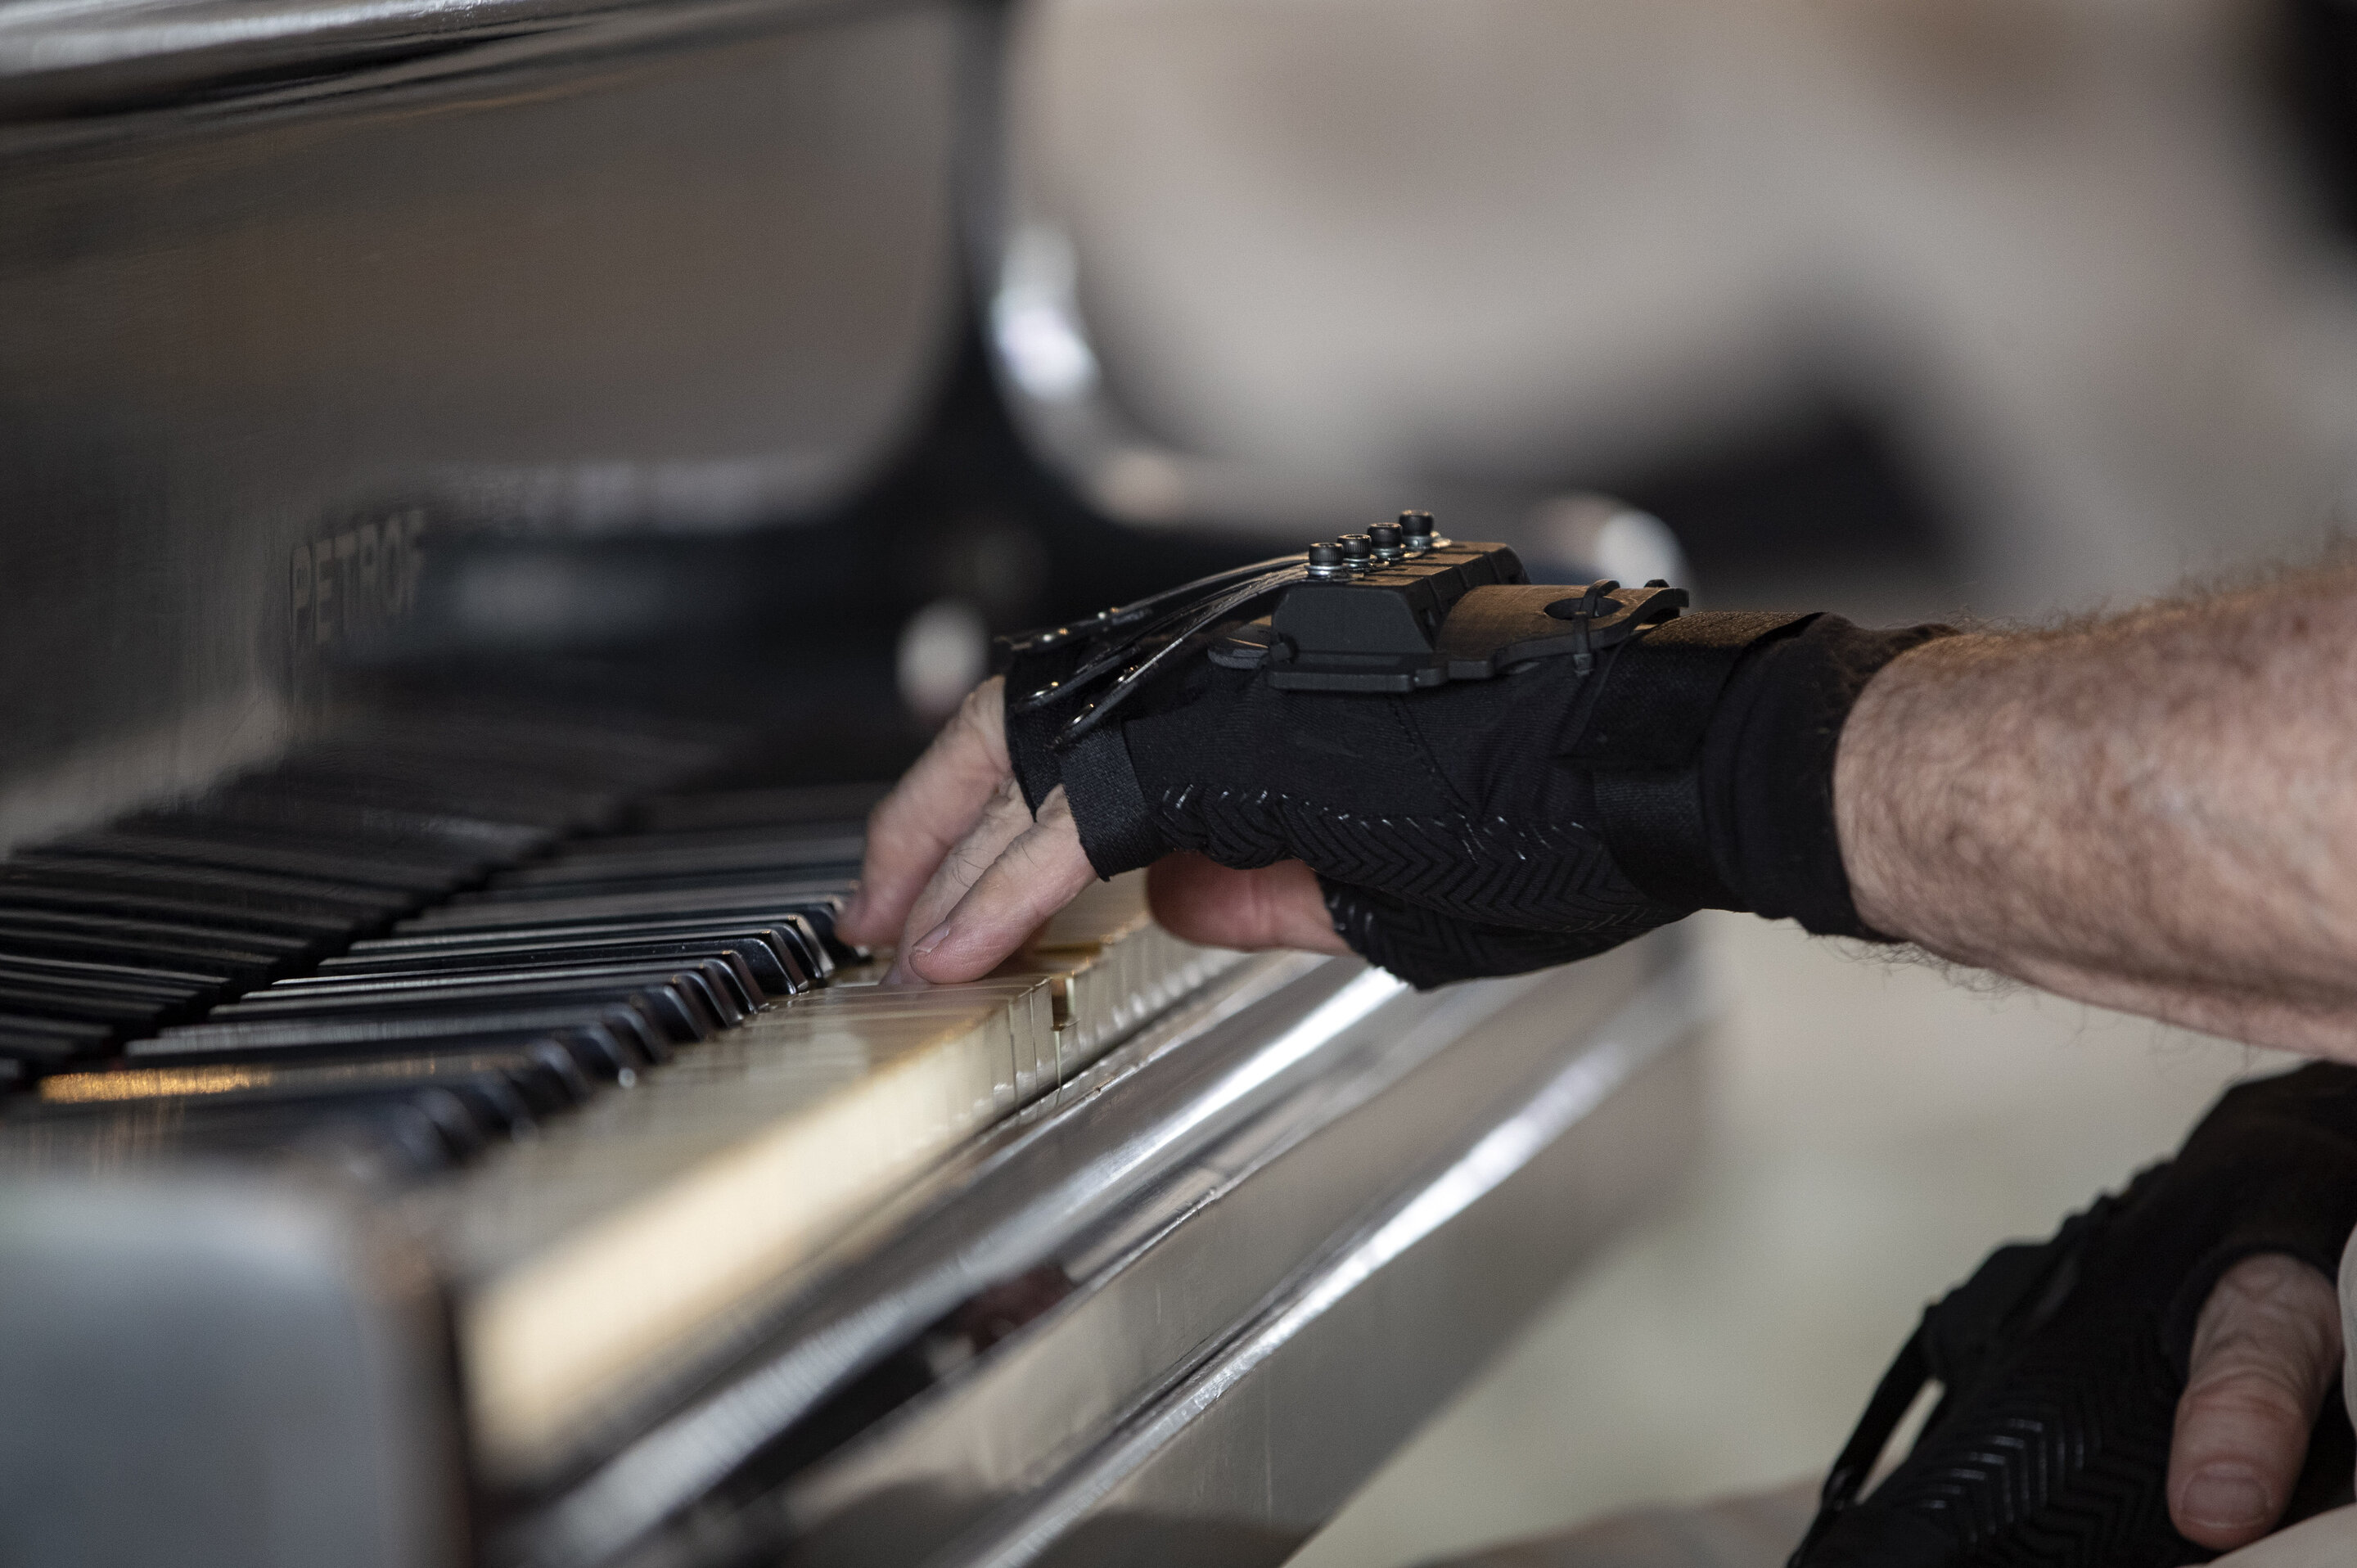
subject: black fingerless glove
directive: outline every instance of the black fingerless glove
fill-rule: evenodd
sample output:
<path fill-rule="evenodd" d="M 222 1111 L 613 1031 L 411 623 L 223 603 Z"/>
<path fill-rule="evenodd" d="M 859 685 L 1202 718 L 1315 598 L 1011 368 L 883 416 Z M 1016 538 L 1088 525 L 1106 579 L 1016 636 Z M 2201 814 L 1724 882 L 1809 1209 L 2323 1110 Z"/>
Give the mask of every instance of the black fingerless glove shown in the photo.
<path fill-rule="evenodd" d="M 1797 1568 L 2169 1568 L 2211 1558 L 2170 1526 L 2165 1491 L 2173 1427 L 2199 1316 L 2215 1284 L 2234 1263 L 2261 1253 L 2284 1252 L 2333 1277 L 2357 1216 L 2357 1069 L 2319 1064 L 2232 1089 L 2200 1123 L 2173 1161 L 2142 1174 L 2120 1198 L 2104 1197 L 2043 1244 L 2000 1248 L 1968 1281 L 1932 1307 L 1886 1377 L 1825 1484 L 1820 1514 L 1791 1562 Z M 2325 1408 L 2286 1523 L 2348 1500 L 2352 1448 L 2347 1412 L 2332 1399 Z M 1909 1455 L 1862 1501 L 1857 1496 L 1902 1415 L 1928 1380 L 1942 1383 L 1944 1394 Z"/>
<path fill-rule="evenodd" d="M 1899 653 L 1946 628 L 1865 631 L 1836 617 L 1706 612 L 1630 626 L 1651 590 L 1614 599 L 1590 589 L 1587 603 L 1619 621 L 1619 639 L 1598 649 L 1512 639 L 1570 622 L 1534 619 L 1539 603 L 1558 616 L 1579 589 L 1520 588 L 1511 551 L 1463 545 L 1505 581 L 1430 619 L 1435 661 L 1491 673 L 1395 693 L 1297 689 L 1313 660 L 1286 641 L 1286 600 L 1255 636 L 1232 620 L 1173 646 L 1106 720 L 1072 740 L 1074 703 L 1058 703 L 1064 683 L 1093 660 L 1082 639 L 1025 647 L 1008 667 L 1008 736 L 1017 776 L 1034 810 L 1060 783 L 1092 865 L 1106 877 L 1185 849 L 1241 869 L 1296 857 L 1320 875 L 1337 929 L 1363 956 L 1419 985 L 1534 969 L 1592 954 L 1704 907 L 1796 918 L 1812 931 L 1870 938 L 1852 902 L 1833 822 L 1832 767 L 1842 724 L 1864 682 Z M 1255 663 L 1231 656 L 1238 646 L 1275 650 Z M 1462 644 L 1486 636 L 1481 665 Z M 1459 630 L 1477 608 L 1491 620 Z"/>

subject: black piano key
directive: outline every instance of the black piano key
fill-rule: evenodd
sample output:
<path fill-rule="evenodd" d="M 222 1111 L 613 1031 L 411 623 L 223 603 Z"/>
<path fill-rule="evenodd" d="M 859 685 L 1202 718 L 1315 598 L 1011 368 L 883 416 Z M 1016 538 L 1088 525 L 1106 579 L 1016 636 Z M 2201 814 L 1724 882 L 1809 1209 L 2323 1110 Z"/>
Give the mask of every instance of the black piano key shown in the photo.
<path fill-rule="evenodd" d="M 698 964 L 650 969 L 617 969 L 571 972 L 529 972 L 488 980 L 473 977 L 344 986 L 332 985 L 259 992 L 214 1011 L 211 1017 L 224 1022 L 271 1017 L 323 1017 L 335 1015 L 385 1015 L 421 1011 L 453 1011 L 553 998 L 584 1001 L 640 1001 L 680 1044 L 708 1038 L 744 1014 L 720 998 L 729 986 L 716 968 L 708 975 Z"/>
<path fill-rule="evenodd" d="M 143 1127 L 150 1135 L 202 1130 L 206 1125 L 247 1122 L 260 1113 L 285 1120 L 290 1133 L 298 1136 L 305 1124 L 382 1105 L 406 1103 L 421 1110 L 434 1122 L 450 1155 L 463 1156 L 479 1151 L 490 1142 L 535 1124 L 522 1097 L 499 1073 L 457 1075 L 432 1082 L 256 1087 L 200 1095 L 167 1096 L 125 1101 L 37 1101 L 9 1117 L 9 1126 L 93 1124 L 113 1121 Z"/>
<path fill-rule="evenodd" d="M 326 1016 L 450 1007 L 550 996 L 576 999 L 640 998 L 664 1021 L 678 1043 L 708 1038 L 748 1016 L 756 1004 L 740 1001 L 738 988 L 721 965 L 669 966 L 656 972 L 619 969 L 564 972 L 531 970 L 489 973 L 369 979 L 365 983 L 289 985 L 253 994 L 234 1007 L 216 1010 L 218 1017 Z"/>
<path fill-rule="evenodd" d="M 39 1068 L 73 1062 L 104 1053 L 117 1038 L 118 1031 L 110 1026 L 77 1020 L 12 1016 L 0 1018 L 0 1056 Z"/>
<path fill-rule="evenodd" d="M 257 869 L 278 869 L 265 863 L 281 855 L 351 864 L 364 870 L 350 879 L 365 882 L 382 879 L 364 873 L 367 868 L 383 868 L 388 886 L 407 886 L 407 875 L 473 877 L 507 862 L 505 851 L 494 855 L 479 843 L 413 832 L 371 831 L 354 814 L 319 832 L 285 823 L 261 824 L 195 806 L 173 811 L 144 813 L 113 823 L 95 837 L 133 849 L 152 844 L 160 852 L 199 860 L 216 855 L 231 865 L 250 854 L 258 858 Z M 522 835 L 526 847 L 542 837 L 535 832 Z M 58 842 L 68 846 L 81 842 L 79 836 Z"/>
<path fill-rule="evenodd" d="M 432 1047 L 456 1049 L 467 1044 L 513 1043 L 546 1036 L 565 1044 L 588 1070 L 602 1063 L 612 1077 L 667 1060 L 672 1036 L 649 1009 L 633 1001 L 594 1001 L 535 1006 L 482 1007 L 476 1011 L 352 1018 L 207 1021 L 167 1028 L 154 1037 L 129 1041 L 124 1053 L 134 1060 L 265 1058 L 343 1058 L 371 1052 L 390 1056 Z"/>
<path fill-rule="evenodd" d="M 393 934 L 355 942 L 347 957 L 503 944 L 522 947 L 573 941 L 687 940 L 724 931 L 758 929 L 771 936 L 798 961 L 801 970 L 817 983 L 832 972 L 834 961 L 811 918 L 800 912 L 769 910 L 734 916 L 684 915 L 651 917 L 592 917 L 537 925 L 443 929 L 421 928 L 417 921 L 404 922 Z"/>
<path fill-rule="evenodd" d="M 211 827 L 229 825 L 333 840 L 346 836 L 371 843 L 413 843 L 466 856 L 468 863 L 480 866 L 517 861 L 555 841 L 558 832 L 545 826 L 488 820 L 445 810 L 419 809 L 249 789 L 234 784 L 206 797 L 193 813 Z"/>
<path fill-rule="evenodd" d="M 400 1097 L 382 1097 L 329 1107 L 258 1105 L 193 1111 L 178 1101 L 114 1111 L 112 1114 L 68 1113 L 10 1121 L 7 1140 L 15 1147 L 48 1145 L 50 1155 L 111 1167 L 145 1157 L 191 1155 L 328 1164 L 373 1178 L 399 1183 L 427 1177 L 450 1167 L 457 1156 L 447 1113 L 437 1117 L 436 1106 Z M 462 1129 L 466 1120 L 462 1107 L 457 1118 Z"/>
<path fill-rule="evenodd" d="M 642 803 L 633 814 L 636 821 L 652 831 L 735 828 L 813 822 L 860 822 L 890 788 L 886 784 L 864 782 L 843 785 L 783 787 L 686 792 L 654 797 Z"/>
<path fill-rule="evenodd" d="M 842 897 L 834 888 L 815 897 L 798 887 L 790 897 L 774 897 L 775 888 L 745 897 L 701 895 L 684 902 L 676 898 L 587 899 L 560 905 L 548 903 L 450 905 L 424 911 L 397 926 L 390 935 L 399 937 L 511 929 L 653 929 L 662 921 L 759 920 L 770 924 L 788 917 L 810 928 L 826 961 L 820 970 L 824 974 L 836 963 L 862 961 L 865 951 L 840 941 L 834 935 L 834 919 L 842 906 Z"/>
<path fill-rule="evenodd" d="M 401 926 L 400 930 L 487 929 L 501 925 L 548 925 L 581 918 L 647 917 L 662 918 L 785 911 L 808 914 L 823 937 L 831 931 L 834 901 L 846 895 L 848 888 L 840 881 L 792 880 L 723 890 L 700 890 L 687 896 L 673 892 L 640 892 L 539 899 L 500 900 L 488 894 L 460 894 L 449 903 L 422 911 Z M 819 911 L 824 911 L 825 924 L 820 925 Z"/>
<path fill-rule="evenodd" d="M 584 1073 L 576 1058 L 554 1039 L 540 1038 L 522 1045 L 426 1053 L 414 1056 L 285 1063 L 268 1061 L 144 1068 L 126 1065 L 52 1076 L 42 1084 L 42 1103 L 108 1104 L 271 1090 L 326 1094 L 372 1087 L 422 1086 L 497 1074 L 511 1086 L 535 1117 L 544 1117 L 581 1104 L 596 1093 L 600 1080 Z"/>
<path fill-rule="evenodd" d="M 0 941 L 12 950 L 99 963 L 156 964 L 219 973 L 234 985 L 253 985 L 287 969 L 304 946 L 271 951 L 220 945 L 223 934 L 193 932 L 186 937 L 151 923 L 78 922 L 69 925 L 44 914 L 35 924 L 0 918 Z"/>
<path fill-rule="evenodd" d="M 337 978 L 420 976 L 434 972 L 478 971 L 492 968 L 547 968 L 588 962 L 661 961 L 710 958 L 728 964 L 736 971 L 749 1006 L 810 988 L 798 954 L 776 930 L 703 932 L 666 940 L 633 936 L 529 943 L 479 943 L 422 950 L 416 949 L 350 952 L 325 961 L 300 983 Z"/>
<path fill-rule="evenodd" d="M 229 978 L 221 972 L 151 966 L 113 961 L 75 960 L 16 950 L 4 938 L 0 938 L 0 967 L 25 973 L 177 988 L 188 995 L 220 990 Z"/>
<path fill-rule="evenodd" d="M 90 972 L 66 972 L 35 962 L 12 963 L 0 954 L 0 982 L 37 989 L 50 989 L 63 994 L 82 993 L 165 1004 L 184 1002 L 206 989 L 184 983 L 131 977 L 110 978 Z"/>
<path fill-rule="evenodd" d="M 473 894 L 473 902 L 527 904 L 564 899 L 638 896 L 666 899 L 675 907 L 689 908 L 713 895 L 726 897 L 741 889 L 771 887 L 788 880 L 841 892 L 854 886 L 859 866 L 854 863 L 781 868 L 752 867 L 736 871 L 544 882 L 520 882 L 495 878 Z"/>
<path fill-rule="evenodd" d="M 370 766 L 390 757 L 435 766 L 438 774 L 470 779 L 515 777 L 582 788 L 589 784 L 639 792 L 705 758 L 656 742 L 651 749 L 621 725 L 608 724 L 567 729 L 542 728 L 512 714 L 471 721 L 443 714 L 396 736 L 381 730 L 350 731 L 317 741 L 305 749 L 304 759 L 320 766 Z"/>
<path fill-rule="evenodd" d="M 536 829 L 546 833 L 576 832 L 601 826 L 619 818 L 619 800 L 608 792 L 544 789 L 481 780 L 474 789 L 462 787 L 431 764 L 409 770 L 392 761 L 350 771 L 295 761 L 274 769 L 264 779 L 253 780 L 246 792 L 275 801 L 313 803 L 364 812 L 402 811 L 426 818 L 472 821 L 499 827 Z"/>
<path fill-rule="evenodd" d="M 669 1047 L 643 1017 L 633 1015 L 626 1029 L 610 1026 L 608 1022 L 579 1023 L 558 1028 L 523 1026 L 450 1032 L 440 1028 L 388 1038 L 380 1031 L 367 1037 L 224 1044 L 210 1036 L 192 1042 L 168 1034 L 129 1043 L 124 1058 L 83 1068 L 88 1072 L 141 1071 L 271 1073 L 317 1070 L 328 1074 L 364 1075 L 372 1071 L 396 1075 L 438 1060 L 520 1051 L 556 1053 L 566 1062 L 569 1079 L 585 1085 L 630 1084 Z"/>
<path fill-rule="evenodd" d="M 120 1028 L 145 1026 L 167 1010 L 167 1004 L 155 1000 L 70 989 L 66 987 L 0 979 L 0 1015 L 14 1019 L 27 1017 L 53 1017 L 108 1024 Z"/>
<path fill-rule="evenodd" d="M 265 994 L 276 996 L 315 995 L 346 983 L 455 986 L 494 983 L 565 971 L 579 973 L 587 961 L 619 964 L 658 961 L 667 965 L 698 964 L 721 1026 L 731 1026 L 769 1004 L 779 994 L 762 983 L 741 950 L 706 946 L 694 950 L 610 955 L 597 953 L 560 956 L 545 960 L 510 956 L 491 964 L 480 961 L 339 971 L 288 980 Z M 774 966 L 775 955 L 765 950 L 756 950 Z"/>
<path fill-rule="evenodd" d="M 412 892 L 268 873 L 183 864 L 162 865 L 143 861 L 102 860 L 27 850 L 0 864 L 0 886 L 20 883 L 91 887 L 201 899 L 232 908 L 309 911 L 349 918 L 365 918 L 414 907 L 422 900 Z"/>
<path fill-rule="evenodd" d="M 374 895 L 407 895 L 420 900 L 452 890 L 468 876 L 458 868 L 348 853 L 339 854 L 162 834 L 111 832 L 88 833 L 48 843 L 17 856 L 20 862 L 37 855 L 52 863 L 111 866 L 135 865 L 201 868 L 212 871 L 290 876 L 316 884 L 363 888 Z"/>
<path fill-rule="evenodd" d="M 636 897 L 667 898 L 682 906 L 709 895 L 726 895 L 739 889 L 770 887 L 790 883 L 814 886 L 836 892 L 854 885 L 859 867 L 856 862 L 782 868 L 751 867 L 683 874 L 606 878 L 576 882 L 525 883 L 495 878 L 482 889 L 460 896 L 467 903 L 524 903 L 605 897 Z"/>
<path fill-rule="evenodd" d="M 183 995 L 59 983 L 51 976 L 32 977 L 0 971 L 0 1017 L 18 1019 L 38 1017 L 78 1019 L 108 1026 L 118 1036 L 127 1036 L 200 1015 L 203 1002 Z"/>
<path fill-rule="evenodd" d="M 88 887 L 0 880 L 0 917 L 26 920 L 46 912 L 168 921 L 212 933 L 297 938 L 307 946 L 351 932 L 353 922 L 348 918 L 227 908 L 203 900 L 134 894 Z"/>
<path fill-rule="evenodd" d="M 202 1004 L 184 993 L 168 993 L 145 989 L 63 981 L 49 975 L 32 975 L 0 968 L 0 1017 L 40 1016 L 79 1018 L 107 1024 L 124 1034 L 139 1032 L 198 1015 Z"/>
<path fill-rule="evenodd" d="M 580 883 L 619 883 L 697 875 L 794 872 L 804 876 L 856 875 L 863 852 L 865 835 L 831 833 L 819 836 L 748 840 L 732 836 L 721 843 L 687 843 L 597 840 L 562 854 L 551 862 L 501 873 L 492 879 L 491 886 L 503 889 Z"/>
<path fill-rule="evenodd" d="M 89 990 L 128 996 L 149 996 L 165 1001 L 186 1001 L 219 991 L 218 979 L 132 966 L 97 964 L 14 953 L 0 946 L 0 973 L 14 983 Z"/>
<path fill-rule="evenodd" d="M 262 1109 L 240 1114 L 200 1116 L 188 1131 L 188 1141 L 200 1149 L 249 1155 L 290 1153 L 367 1164 L 391 1180 L 427 1178 L 449 1168 L 460 1155 L 446 1117 L 434 1114 L 440 1107 L 434 1102 L 403 1099 L 339 1107 L 327 1115 L 289 1109 Z"/>
<path fill-rule="evenodd" d="M 371 1155 L 393 1155 L 407 1175 L 424 1176 L 447 1169 L 479 1151 L 489 1142 L 474 1111 L 458 1096 L 441 1089 L 415 1092 L 350 1097 L 328 1102 L 215 1106 L 178 1102 L 178 1112 L 149 1112 L 154 1135 L 195 1148 L 251 1155 L 301 1152 L 307 1146 L 360 1142 Z"/>
<path fill-rule="evenodd" d="M 867 828 L 861 819 L 776 821 L 720 826 L 655 828 L 642 826 L 576 842 L 571 848 L 589 853 L 691 851 L 733 843 L 758 848 L 766 845 L 807 856 L 813 846 L 824 843 L 836 845 L 829 858 L 842 858 L 845 853 L 856 854 L 864 844 Z"/>

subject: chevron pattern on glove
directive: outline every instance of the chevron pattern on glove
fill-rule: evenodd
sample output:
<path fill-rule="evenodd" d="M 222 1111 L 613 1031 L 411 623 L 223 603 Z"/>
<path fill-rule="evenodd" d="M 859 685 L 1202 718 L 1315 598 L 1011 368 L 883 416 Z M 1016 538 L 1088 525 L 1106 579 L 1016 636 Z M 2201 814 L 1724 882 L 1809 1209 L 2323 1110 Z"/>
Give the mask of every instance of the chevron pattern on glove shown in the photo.
<path fill-rule="evenodd" d="M 1986 1396 L 1942 1414 L 1910 1455 L 1869 1498 L 1838 1520 L 1806 1560 L 1810 1568 L 1867 1563 L 1872 1558 L 1846 1549 L 1872 1536 L 1863 1514 L 1910 1514 L 1954 1543 L 1942 1568 L 2176 1568 L 2211 1556 L 2177 1534 L 2169 1520 L 2164 1487 L 2179 1389 L 2177 1377 L 2159 1348 L 2157 1322 L 2148 1312 L 2127 1323 L 2108 1316 L 2074 1333 L 2044 1335 Z"/>
<path fill-rule="evenodd" d="M 1320 878 L 1328 909 L 1336 929 L 1359 955 L 1422 990 L 1467 979 L 1524 973 L 1588 957 L 1642 933 L 1651 923 L 1603 932 L 1555 932 L 1483 925 L 1458 919 L 1374 892 Z"/>
<path fill-rule="evenodd" d="M 1597 837 L 1576 824 L 1518 825 L 1502 818 L 1374 816 L 1337 811 L 1278 792 L 1187 785 L 1167 789 L 1154 805 L 1157 821 L 1172 843 L 1229 866 L 1247 870 L 1291 856 L 1333 881 L 1368 889 L 1462 920 L 1555 934 L 1641 929 L 1662 923 L 1666 911 L 1623 878 Z"/>

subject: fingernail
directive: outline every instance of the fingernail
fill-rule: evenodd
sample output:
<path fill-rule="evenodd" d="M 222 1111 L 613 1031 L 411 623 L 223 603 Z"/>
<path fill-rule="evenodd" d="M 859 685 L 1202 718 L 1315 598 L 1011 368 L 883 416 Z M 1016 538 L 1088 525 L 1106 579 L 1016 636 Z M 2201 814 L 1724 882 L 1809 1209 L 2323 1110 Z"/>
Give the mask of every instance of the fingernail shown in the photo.
<path fill-rule="evenodd" d="M 918 940 L 910 950 L 912 956 L 921 956 L 928 954 L 942 943 L 950 932 L 950 922 L 944 921 Z"/>
<path fill-rule="evenodd" d="M 2197 1473 L 2185 1488 L 2179 1505 L 2181 1513 L 2194 1522 L 2219 1528 L 2240 1528 L 2266 1522 L 2271 1511 L 2271 1498 L 2266 1487 L 2248 1471 L 2237 1468 L 2211 1468 Z"/>

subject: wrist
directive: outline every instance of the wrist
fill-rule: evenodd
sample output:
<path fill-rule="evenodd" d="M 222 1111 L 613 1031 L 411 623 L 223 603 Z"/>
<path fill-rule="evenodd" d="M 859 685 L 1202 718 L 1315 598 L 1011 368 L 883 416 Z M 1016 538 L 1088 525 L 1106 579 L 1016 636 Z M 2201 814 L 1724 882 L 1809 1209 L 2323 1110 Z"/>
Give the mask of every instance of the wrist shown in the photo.
<path fill-rule="evenodd" d="M 1855 905 L 1835 818 L 1835 771 L 1837 750 L 1860 693 L 1878 673 L 1913 648 L 1954 635 L 1938 624 L 1884 630 L 1862 629 L 1838 616 L 1816 614 L 1743 646 L 1722 687 L 1706 703 L 1684 703 L 1708 716 L 1688 766 L 1650 784 L 1648 790 L 1678 809 L 1630 814 L 1621 803 L 1631 792 L 1607 771 L 1598 778 L 1605 840 L 1636 884 L 1658 897 L 1695 906 L 1745 910 L 1768 918 L 1793 918 L 1812 933 L 1889 940 Z M 1715 616 L 1693 617 L 1694 635 L 1709 636 Z M 1649 682 L 1639 682 L 1628 694 L 1642 699 Z M 1663 866 L 1683 874 L 1665 878 Z"/>
<path fill-rule="evenodd" d="M 1839 739 L 1832 772 L 1834 825 L 1854 905 L 1864 924 L 1891 938 L 1937 946 L 1940 880 L 1911 843 L 1926 812 L 1938 811 L 1932 798 L 1973 788 L 1952 745 L 1959 721 L 1959 680 L 1964 668 L 1983 662 L 2000 638 L 1972 634 L 1947 638 L 1910 650 L 1882 668 L 1861 689 Z M 1995 734 L 1983 733 L 1983 744 L 2002 744 Z"/>

